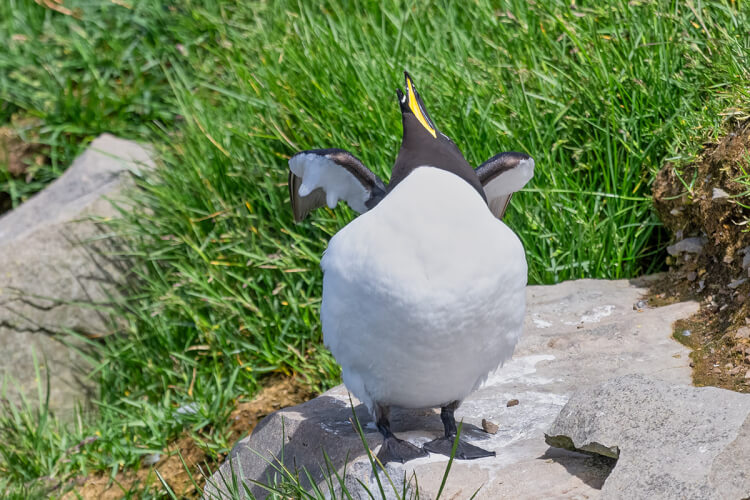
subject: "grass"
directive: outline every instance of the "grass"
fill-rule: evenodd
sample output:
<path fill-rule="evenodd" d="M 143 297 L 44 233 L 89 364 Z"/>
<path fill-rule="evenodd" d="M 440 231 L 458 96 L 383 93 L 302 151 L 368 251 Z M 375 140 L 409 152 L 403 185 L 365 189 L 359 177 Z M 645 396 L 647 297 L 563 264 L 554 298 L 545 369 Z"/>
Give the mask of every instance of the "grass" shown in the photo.
<path fill-rule="evenodd" d="M 718 133 L 728 110 L 747 105 L 749 8 L 732 2 L 613 1 L 605 3 L 477 1 L 468 6 L 442 2 L 410 3 L 331 0 L 323 3 L 142 0 L 129 2 L 65 1 L 70 16 L 31 2 L 7 0 L 0 5 L 0 37 L 6 48 L 0 56 L 0 123 L 30 123 L 28 133 L 49 148 L 49 161 L 38 175 L 54 178 L 90 138 L 104 131 L 157 143 L 162 166 L 122 203 L 123 218 L 110 224 L 128 249 L 119 255 L 132 269 L 125 298 L 112 309 L 124 331 L 100 344 L 90 361 L 101 386 L 96 412 L 83 414 L 71 425 L 49 418 L 36 430 L 33 424 L 43 418 L 30 407 L 1 418 L 0 437 L 20 457 L 0 460 L 0 473 L 10 493 L 34 487 L 44 476 L 64 480 L 72 476 L 137 466 L 143 456 L 162 450 L 169 440 L 186 431 L 214 458 L 232 446 L 225 438 L 229 411 L 240 396 L 254 394 L 270 373 L 296 373 L 320 391 L 338 381 L 338 368 L 321 343 L 318 315 L 321 279 L 318 263 L 327 239 L 354 216 L 348 209 L 320 210 L 303 225 L 292 224 L 285 184 L 287 158 L 297 150 L 324 147 L 348 148 L 386 179 L 400 142 L 400 119 L 394 91 L 405 67 L 412 73 L 435 123 L 457 142 L 473 165 L 503 150 L 526 151 L 536 159 L 537 173 L 529 188 L 515 198 L 506 220 L 522 238 L 528 254 L 530 283 L 548 283 L 580 277 L 625 278 L 662 268 L 664 239 L 651 206 L 649 186 L 655 171 L 666 159 L 689 158 L 703 140 Z M 20 180 L 0 176 L 0 190 L 15 190 L 15 205 L 36 190 L 18 187 Z M 72 461 L 67 451 L 83 442 Z M 195 413 L 177 411 L 195 404 Z"/>

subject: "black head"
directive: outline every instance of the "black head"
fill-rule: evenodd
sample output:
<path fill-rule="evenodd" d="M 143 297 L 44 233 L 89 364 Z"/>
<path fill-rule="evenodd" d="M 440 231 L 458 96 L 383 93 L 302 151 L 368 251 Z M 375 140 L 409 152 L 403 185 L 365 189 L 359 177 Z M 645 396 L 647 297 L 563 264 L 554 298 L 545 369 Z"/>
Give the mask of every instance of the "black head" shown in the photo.
<path fill-rule="evenodd" d="M 431 119 L 409 74 L 405 71 L 405 92 L 397 88 L 397 94 L 402 114 L 403 132 L 401 147 L 393 169 L 388 189 L 390 190 L 407 176 L 414 169 L 421 166 L 431 166 L 452 172 L 465 180 L 471 185 L 486 199 L 485 194 L 477 176 L 456 145 L 450 138 L 440 132 Z"/>

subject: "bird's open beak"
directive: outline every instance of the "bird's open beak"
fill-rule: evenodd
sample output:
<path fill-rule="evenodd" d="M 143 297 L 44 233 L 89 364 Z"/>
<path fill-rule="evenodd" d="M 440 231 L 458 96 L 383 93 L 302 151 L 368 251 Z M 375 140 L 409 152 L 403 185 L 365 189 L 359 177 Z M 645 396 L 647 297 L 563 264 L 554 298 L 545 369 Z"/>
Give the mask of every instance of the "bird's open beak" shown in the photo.
<path fill-rule="evenodd" d="M 397 93 L 402 113 L 409 112 L 413 114 L 424 128 L 436 139 L 436 129 L 428 114 L 412 80 L 408 72 L 404 72 L 405 78 L 405 94 L 401 89 L 397 89 Z"/>

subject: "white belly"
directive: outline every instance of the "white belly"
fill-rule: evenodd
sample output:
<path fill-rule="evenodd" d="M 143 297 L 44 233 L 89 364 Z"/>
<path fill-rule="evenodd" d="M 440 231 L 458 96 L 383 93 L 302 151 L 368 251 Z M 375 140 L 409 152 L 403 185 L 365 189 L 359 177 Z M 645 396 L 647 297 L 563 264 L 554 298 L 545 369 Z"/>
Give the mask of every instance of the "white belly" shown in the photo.
<path fill-rule="evenodd" d="M 321 262 L 324 273 L 321 317 L 325 343 L 342 367 L 344 381 L 350 391 L 371 409 L 375 403 L 411 408 L 432 407 L 462 400 L 480 384 L 489 373 L 510 358 L 521 333 L 524 315 L 527 268 L 523 247 L 515 234 L 502 222 L 494 218 L 478 193 L 467 183 L 451 173 L 434 168 L 422 167 L 411 173 L 378 206 L 354 220 L 332 238 Z"/>

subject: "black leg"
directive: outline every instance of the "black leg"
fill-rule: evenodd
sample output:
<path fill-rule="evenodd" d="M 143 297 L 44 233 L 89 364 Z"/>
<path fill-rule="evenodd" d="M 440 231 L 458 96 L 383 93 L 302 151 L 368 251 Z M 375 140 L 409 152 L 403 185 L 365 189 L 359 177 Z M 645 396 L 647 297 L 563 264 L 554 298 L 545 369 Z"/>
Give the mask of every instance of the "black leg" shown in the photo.
<path fill-rule="evenodd" d="M 424 449 L 431 453 L 436 453 L 450 456 L 452 452 L 457 433 L 457 429 L 454 416 L 455 410 L 460 403 L 456 401 L 441 408 L 441 417 L 444 427 L 444 437 L 436 439 L 424 445 Z M 467 443 L 463 440 L 459 440 L 454 457 L 458 459 L 472 459 L 495 456 L 495 451 L 491 452 Z"/>
<path fill-rule="evenodd" d="M 409 442 L 398 439 L 392 432 L 390 428 L 389 418 L 389 407 L 378 405 L 375 410 L 376 425 L 380 433 L 383 435 L 384 439 L 377 457 L 383 465 L 393 461 L 402 463 L 417 458 L 427 456 L 426 451 L 413 445 Z"/>
<path fill-rule="evenodd" d="M 455 422 L 454 413 L 458 405 L 458 402 L 454 402 L 449 405 L 442 407 L 440 416 L 443 424 L 444 428 L 445 437 L 455 437 L 457 433 L 457 427 Z"/>

